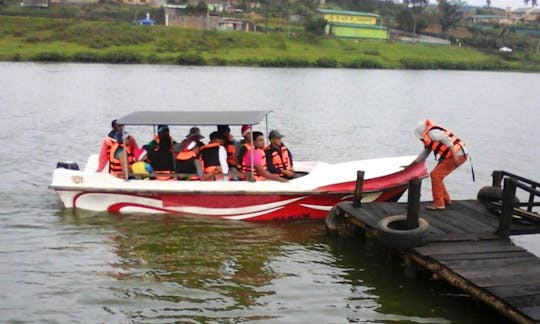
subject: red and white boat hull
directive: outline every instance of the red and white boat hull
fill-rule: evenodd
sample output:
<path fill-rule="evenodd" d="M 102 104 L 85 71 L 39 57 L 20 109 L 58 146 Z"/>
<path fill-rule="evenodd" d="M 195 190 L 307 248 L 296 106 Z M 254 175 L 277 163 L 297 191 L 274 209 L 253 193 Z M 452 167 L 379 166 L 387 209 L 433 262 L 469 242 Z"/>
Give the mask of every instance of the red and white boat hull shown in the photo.
<path fill-rule="evenodd" d="M 350 162 L 332 165 L 312 162 L 306 164 L 307 175 L 284 184 L 272 181 L 251 182 L 237 181 L 185 181 L 121 180 L 104 173 L 89 172 L 88 164 L 85 171 L 61 169 L 54 170 L 53 181 L 50 187 L 56 191 L 65 208 L 71 208 L 114 213 L 166 213 L 214 217 L 226 219 L 259 221 L 305 219 L 324 219 L 331 208 L 340 201 L 352 200 L 356 182 L 356 171 L 363 167 L 366 172 L 363 189 L 363 203 L 378 201 L 397 201 L 404 192 L 410 180 L 427 176 L 427 171 L 423 163 L 415 164 L 406 168 L 399 167 L 411 162 L 414 157 L 402 157 Z M 370 166 L 379 170 L 368 170 Z"/>

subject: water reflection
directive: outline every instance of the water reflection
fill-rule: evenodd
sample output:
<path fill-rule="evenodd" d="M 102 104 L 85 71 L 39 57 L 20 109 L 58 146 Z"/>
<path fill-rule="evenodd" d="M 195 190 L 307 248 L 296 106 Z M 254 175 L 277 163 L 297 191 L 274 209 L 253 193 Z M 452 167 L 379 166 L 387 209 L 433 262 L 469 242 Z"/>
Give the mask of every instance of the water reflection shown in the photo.
<path fill-rule="evenodd" d="M 425 279 L 404 279 L 399 257 L 389 258 L 373 240 L 347 239 L 327 237 L 321 222 L 274 223 L 251 223 L 166 215 L 153 216 L 143 215 L 110 215 L 106 213 L 76 212 L 62 212 L 61 217 L 63 225 L 106 234 L 107 243 L 114 255 L 103 275 L 112 279 L 103 287 L 111 293 L 116 302 L 103 302 L 111 314 L 121 314 L 131 320 L 164 322 L 181 320 L 230 322 L 263 320 L 287 322 L 301 322 L 316 319 L 322 322 L 340 322 L 345 318 L 353 322 L 388 322 L 447 323 L 453 318 L 458 318 L 460 322 L 475 322 L 485 315 L 475 311 L 475 304 L 466 296 L 460 295 L 441 282 L 435 284 Z M 463 308 L 467 309 L 469 320 L 456 316 Z"/>

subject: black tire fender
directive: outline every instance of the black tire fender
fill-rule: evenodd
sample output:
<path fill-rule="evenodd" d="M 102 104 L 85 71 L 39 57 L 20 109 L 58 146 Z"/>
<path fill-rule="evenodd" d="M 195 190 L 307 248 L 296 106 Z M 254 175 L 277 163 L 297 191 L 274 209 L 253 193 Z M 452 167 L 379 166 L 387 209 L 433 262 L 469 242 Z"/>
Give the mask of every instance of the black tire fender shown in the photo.
<path fill-rule="evenodd" d="M 486 202 L 498 202 L 502 201 L 503 195 L 503 189 L 499 187 L 491 186 L 485 186 L 487 187 L 483 187 L 478 191 L 477 198 L 478 200 Z M 518 198 L 514 196 L 514 200 L 513 205 L 515 206 L 519 206 L 520 202 Z"/>
<path fill-rule="evenodd" d="M 423 218 L 419 218 L 419 227 L 412 229 L 404 229 L 406 225 L 407 219 L 407 215 L 395 215 L 384 218 L 377 223 L 377 235 L 381 243 L 388 247 L 399 250 L 411 248 L 422 245 L 424 237 L 429 227 L 429 223 Z"/>

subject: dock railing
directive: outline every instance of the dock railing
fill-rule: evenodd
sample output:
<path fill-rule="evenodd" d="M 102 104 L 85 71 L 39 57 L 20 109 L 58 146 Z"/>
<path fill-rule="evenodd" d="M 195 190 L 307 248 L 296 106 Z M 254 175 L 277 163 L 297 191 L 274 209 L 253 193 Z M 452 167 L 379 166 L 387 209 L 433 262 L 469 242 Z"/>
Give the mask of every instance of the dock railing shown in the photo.
<path fill-rule="evenodd" d="M 501 170 L 497 170 L 492 173 L 493 181 L 493 187 L 501 188 L 501 183 L 503 186 L 501 217 L 497 233 L 503 237 L 508 238 L 510 234 L 510 229 L 513 216 L 515 214 L 522 217 L 531 218 L 540 221 L 539 215 L 533 211 L 533 207 L 537 207 L 540 206 L 540 202 L 535 202 L 535 198 L 540 196 L 540 191 L 536 188 L 540 187 L 540 184 L 529 179 Z M 529 197 L 527 202 L 518 203 L 516 209 L 515 196 L 518 188 L 528 193 Z M 526 207 L 526 211 L 522 209 L 518 207 Z"/>

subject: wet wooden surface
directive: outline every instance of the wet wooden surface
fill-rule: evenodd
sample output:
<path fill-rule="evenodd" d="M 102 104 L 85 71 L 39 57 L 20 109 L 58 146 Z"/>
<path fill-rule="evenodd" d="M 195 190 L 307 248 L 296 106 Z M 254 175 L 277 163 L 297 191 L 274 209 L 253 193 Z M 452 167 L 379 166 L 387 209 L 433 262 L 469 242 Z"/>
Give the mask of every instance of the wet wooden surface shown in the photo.
<path fill-rule="evenodd" d="M 498 216 L 477 200 L 464 200 L 455 202 L 445 210 L 427 211 L 424 203 L 420 208 L 419 216 L 430 224 L 423 246 L 404 251 L 411 259 L 450 283 L 493 307 L 502 314 L 517 322 L 540 322 L 540 259 L 531 253 L 496 234 L 499 224 Z M 351 223 L 365 229 L 369 232 L 376 232 L 377 222 L 386 217 L 396 215 L 407 215 L 407 206 L 403 203 L 378 203 L 364 204 L 358 209 L 349 202 L 344 202 L 337 205 L 339 211 L 343 212 Z M 540 226 L 515 219 L 510 230 L 513 235 L 525 233 L 540 233 Z"/>

